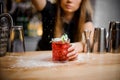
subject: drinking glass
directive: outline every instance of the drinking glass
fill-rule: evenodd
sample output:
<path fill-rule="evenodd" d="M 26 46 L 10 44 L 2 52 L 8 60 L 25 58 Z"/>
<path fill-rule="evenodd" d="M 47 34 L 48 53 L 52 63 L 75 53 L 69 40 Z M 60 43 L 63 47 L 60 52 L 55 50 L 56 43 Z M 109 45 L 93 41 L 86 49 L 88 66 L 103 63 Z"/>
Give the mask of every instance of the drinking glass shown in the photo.
<path fill-rule="evenodd" d="M 11 28 L 10 35 L 10 42 L 9 51 L 12 52 L 25 52 L 25 47 L 24 39 L 24 35 L 23 31 L 24 33 L 23 28 L 22 26 L 14 26 Z"/>
<path fill-rule="evenodd" d="M 69 39 L 65 41 L 63 41 L 59 38 L 53 38 L 52 41 L 52 60 L 55 61 L 67 61 L 68 57 L 67 58 L 68 50 L 68 49 L 70 45 L 70 40 Z"/>

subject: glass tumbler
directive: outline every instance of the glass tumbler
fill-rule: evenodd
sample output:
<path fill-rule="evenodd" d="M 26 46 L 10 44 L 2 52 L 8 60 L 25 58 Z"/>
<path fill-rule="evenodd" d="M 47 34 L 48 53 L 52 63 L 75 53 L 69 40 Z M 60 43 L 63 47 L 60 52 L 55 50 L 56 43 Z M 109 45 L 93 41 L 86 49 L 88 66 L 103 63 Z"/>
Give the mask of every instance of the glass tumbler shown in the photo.
<path fill-rule="evenodd" d="M 14 26 L 11 28 L 10 35 L 10 40 L 9 51 L 12 52 L 25 52 L 25 45 L 24 39 L 24 35 L 23 31 L 24 33 L 23 28 L 22 26 Z"/>
<path fill-rule="evenodd" d="M 68 49 L 70 45 L 70 40 L 68 39 L 67 41 L 63 41 L 59 38 L 55 38 L 53 39 L 52 40 L 52 60 L 55 61 L 67 61 L 68 57 L 67 58 L 68 50 Z"/>

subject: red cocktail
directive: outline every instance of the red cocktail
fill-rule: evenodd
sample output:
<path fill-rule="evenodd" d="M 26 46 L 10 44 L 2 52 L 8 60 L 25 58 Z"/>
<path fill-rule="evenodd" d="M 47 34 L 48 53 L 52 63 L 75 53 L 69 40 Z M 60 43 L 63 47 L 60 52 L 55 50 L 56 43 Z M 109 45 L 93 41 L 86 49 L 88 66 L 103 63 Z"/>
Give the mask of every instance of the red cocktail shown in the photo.
<path fill-rule="evenodd" d="M 58 38 L 54 38 L 57 40 L 53 40 L 52 43 L 52 57 L 53 61 L 65 61 L 69 58 L 67 56 L 68 52 L 68 49 L 70 45 L 69 41 L 70 42 L 69 38 L 67 41 L 63 41 L 60 39 Z"/>

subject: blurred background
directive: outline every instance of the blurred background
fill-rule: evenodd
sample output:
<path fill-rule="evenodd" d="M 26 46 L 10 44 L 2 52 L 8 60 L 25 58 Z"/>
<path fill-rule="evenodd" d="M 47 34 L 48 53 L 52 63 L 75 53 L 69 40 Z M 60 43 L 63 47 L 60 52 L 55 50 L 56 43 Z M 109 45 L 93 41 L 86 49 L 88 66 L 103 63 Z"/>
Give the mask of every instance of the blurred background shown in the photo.
<path fill-rule="evenodd" d="M 94 17 L 93 21 L 95 26 L 98 27 L 103 27 L 108 29 L 109 25 L 109 22 L 112 21 L 120 21 L 120 0 L 91 0 L 92 3 L 94 7 Z"/>
<path fill-rule="evenodd" d="M 41 38 L 42 32 L 42 23 L 41 18 L 43 17 L 39 14 L 37 12 L 33 5 L 32 6 L 31 0 L 0 0 L 0 2 L 3 2 L 4 4 L 4 12 L 10 13 L 13 19 L 14 23 L 14 25 L 22 25 L 24 29 L 25 41 L 26 50 L 29 51 L 34 51 L 36 48 L 37 43 L 40 38 Z M 94 11 L 93 22 L 96 28 L 97 27 L 103 27 L 107 29 L 109 28 L 109 22 L 112 21 L 120 21 L 120 0 L 90 0 Z M 56 2 L 53 0 L 48 0 L 51 1 L 52 3 Z"/>

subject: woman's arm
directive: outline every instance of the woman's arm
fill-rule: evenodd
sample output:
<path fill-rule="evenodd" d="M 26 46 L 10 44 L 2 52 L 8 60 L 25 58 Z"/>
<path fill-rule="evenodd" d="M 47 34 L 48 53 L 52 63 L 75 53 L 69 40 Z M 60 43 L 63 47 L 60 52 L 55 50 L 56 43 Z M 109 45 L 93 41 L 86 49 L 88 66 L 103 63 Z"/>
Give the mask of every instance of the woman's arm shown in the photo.
<path fill-rule="evenodd" d="M 85 42 L 85 38 L 84 41 L 77 42 L 73 43 L 71 43 L 71 47 L 68 49 L 69 53 L 67 56 L 68 56 L 68 60 L 72 60 L 77 58 L 76 57 L 78 56 L 78 53 L 82 52 L 86 52 L 86 49 L 87 51 L 85 44 L 86 46 Z M 83 31 L 86 30 L 90 30 L 91 32 L 90 39 L 91 47 L 93 43 L 94 27 L 92 22 L 88 22 L 86 23 L 85 23 Z"/>
<path fill-rule="evenodd" d="M 45 0 L 31 0 L 36 9 L 39 11 L 43 10 L 46 5 L 47 1 Z"/>

